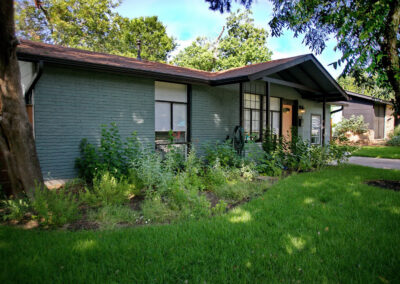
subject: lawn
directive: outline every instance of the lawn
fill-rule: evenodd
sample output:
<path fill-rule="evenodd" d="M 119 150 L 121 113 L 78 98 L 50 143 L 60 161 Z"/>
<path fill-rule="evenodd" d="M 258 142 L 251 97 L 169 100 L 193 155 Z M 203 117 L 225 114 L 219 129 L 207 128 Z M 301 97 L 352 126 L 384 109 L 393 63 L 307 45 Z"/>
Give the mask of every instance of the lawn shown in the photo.
<path fill-rule="evenodd" d="M 400 283 L 400 192 L 392 191 L 365 185 L 364 181 L 372 179 L 400 180 L 400 171 L 346 165 L 338 168 L 333 167 L 317 172 L 294 175 L 277 183 L 260 198 L 254 200 L 222 216 L 172 225 L 160 225 L 99 231 L 83 231 L 75 232 L 65 231 L 25 230 L 8 227 L 0 227 L 0 283 L 205 283 L 330 282 Z"/>
<path fill-rule="evenodd" d="M 353 153 L 353 156 L 374 157 L 379 158 L 400 159 L 400 146 L 364 146 L 360 148 L 360 149 Z"/>

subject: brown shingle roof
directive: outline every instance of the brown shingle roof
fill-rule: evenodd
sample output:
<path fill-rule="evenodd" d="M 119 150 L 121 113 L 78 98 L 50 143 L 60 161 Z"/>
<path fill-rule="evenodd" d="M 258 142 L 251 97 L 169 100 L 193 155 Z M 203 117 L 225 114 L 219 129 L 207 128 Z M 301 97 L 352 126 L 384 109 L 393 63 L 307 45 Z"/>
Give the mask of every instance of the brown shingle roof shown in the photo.
<path fill-rule="evenodd" d="M 133 73 L 157 77 L 191 81 L 210 84 L 217 84 L 221 82 L 236 81 L 247 81 L 249 76 L 295 60 L 308 55 L 298 56 L 249 65 L 242 67 L 216 72 L 208 72 L 194 69 L 175 66 L 168 64 L 143 60 L 132 58 L 65 47 L 26 40 L 22 40 L 18 47 L 17 52 L 19 59 L 32 60 L 42 60 L 46 62 L 56 63 L 94 68 L 129 73 Z"/>

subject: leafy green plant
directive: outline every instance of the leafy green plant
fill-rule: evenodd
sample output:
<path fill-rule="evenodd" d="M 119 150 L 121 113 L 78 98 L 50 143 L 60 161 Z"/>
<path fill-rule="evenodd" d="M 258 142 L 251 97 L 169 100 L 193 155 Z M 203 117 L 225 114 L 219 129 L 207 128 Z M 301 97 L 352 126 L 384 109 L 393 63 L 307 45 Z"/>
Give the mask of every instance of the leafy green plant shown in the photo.
<path fill-rule="evenodd" d="M 224 167 L 235 167 L 240 164 L 241 158 L 237 153 L 232 144 L 230 140 L 224 141 L 226 142 L 207 143 L 203 146 L 205 155 L 204 157 L 209 165 L 214 165 L 217 161 Z"/>
<path fill-rule="evenodd" d="M 212 209 L 212 214 L 217 216 L 220 215 L 224 214 L 227 210 L 228 204 L 226 201 L 222 200 L 220 200 Z"/>
<path fill-rule="evenodd" d="M 334 129 L 334 138 L 339 141 L 342 142 L 347 141 L 346 133 L 349 132 L 353 134 L 357 134 L 358 135 L 366 133 L 368 130 L 368 123 L 364 123 L 364 118 L 362 115 L 358 116 L 352 115 L 349 119 L 343 118 L 342 119 L 339 123 L 337 123 Z"/>
<path fill-rule="evenodd" d="M 107 205 L 102 207 L 97 210 L 93 210 L 89 212 L 89 219 L 90 219 L 99 223 L 101 228 L 106 229 L 110 229 L 114 228 L 119 225 L 123 224 L 132 225 L 137 223 L 139 219 L 139 213 L 134 211 L 127 206 L 117 205 Z"/>
<path fill-rule="evenodd" d="M 348 160 L 352 153 L 356 151 L 359 147 L 348 145 L 338 145 L 332 142 L 329 146 L 329 150 L 330 160 L 340 164 Z"/>
<path fill-rule="evenodd" d="M 388 136 L 390 137 L 388 138 L 392 138 L 396 136 L 400 136 L 400 125 L 396 125 L 398 126 L 395 126 L 392 132 L 390 132 Z"/>
<path fill-rule="evenodd" d="M 4 215 L 3 216 L 3 220 L 7 221 L 8 220 L 14 220 L 19 222 L 20 221 L 24 218 L 25 214 L 28 213 L 30 208 L 28 199 L 9 199 L 7 200 L 3 200 L 2 203 L 3 206 L 6 214 Z"/>
<path fill-rule="evenodd" d="M 79 214 L 78 207 L 79 204 L 72 193 L 68 193 L 63 189 L 57 190 L 51 190 L 43 189 L 38 187 L 35 191 L 34 198 L 31 203 L 32 208 L 35 213 L 40 224 L 47 226 L 61 226 L 65 224 L 69 223 L 79 218 Z"/>
<path fill-rule="evenodd" d="M 264 132 L 264 139 L 262 145 L 262 147 L 265 152 L 270 154 L 276 151 L 278 144 L 278 140 L 277 135 L 275 135 L 268 127 Z"/>
<path fill-rule="evenodd" d="M 256 166 L 256 168 L 257 172 L 270 176 L 281 176 L 284 169 L 284 166 L 282 162 L 281 155 L 278 153 L 273 153 L 271 154 L 265 153 L 259 161 Z"/>
<path fill-rule="evenodd" d="M 356 148 L 352 146 L 338 146 L 332 143 L 331 145 L 312 145 L 307 141 L 303 140 L 297 133 L 297 128 L 292 128 L 291 133 L 291 140 L 287 141 L 285 138 L 280 138 L 277 144 L 273 146 L 274 151 L 271 152 L 271 147 L 263 146 L 267 150 L 264 155 L 264 156 L 259 162 L 256 167 L 259 172 L 274 176 L 279 176 L 282 172 L 282 170 L 297 171 L 305 171 L 318 170 L 332 162 L 340 163 L 346 160 Z"/>
<path fill-rule="evenodd" d="M 88 186 L 81 195 L 81 201 L 93 206 L 119 205 L 125 203 L 129 200 L 129 196 L 138 193 L 134 184 L 129 184 L 125 179 L 119 180 L 106 171 L 105 173 L 93 180 L 93 185 L 90 189 Z"/>
<path fill-rule="evenodd" d="M 150 197 L 152 198 L 148 198 L 143 202 L 142 209 L 143 214 L 145 223 L 163 223 L 174 219 L 178 216 L 178 212 L 171 209 L 169 207 L 166 203 L 164 203 L 159 195 L 154 195 Z"/>
<path fill-rule="evenodd" d="M 112 122 L 108 128 L 107 125 L 102 125 L 101 133 L 100 146 L 98 147 L 90 143 L 85 139 L 82 140 L 80 146 L 81 157 L 77 158 L 75 162 L 75 167 L 77 168 L 79 176 L 84 179 L 89 183 L 100 174 L 106 171 L 118 179 L 125 177 L 128 173 L 131 166 L 139 157 L 142 150 L 142 145 L 138 140 L 135 132 L 123 142 L 116 124 Z"/>
<path fill-rule="evenodd" d="M 244 200 L 248 198 L 256 196 L 262 194 L 269 185 L 267 182 L 263 182 L 251 183 L 243 181 L 232 181 L 215 188 L 213 191 L 219 198 L 222 198 L 228 201 L 235 202 Z"/>
<path fill-rule="evenodd" d="M 389 140 L 386 142 L 386 145 L 391 146 L 400 146 L 400 135 L 398 136 L 394 136 Z"/>

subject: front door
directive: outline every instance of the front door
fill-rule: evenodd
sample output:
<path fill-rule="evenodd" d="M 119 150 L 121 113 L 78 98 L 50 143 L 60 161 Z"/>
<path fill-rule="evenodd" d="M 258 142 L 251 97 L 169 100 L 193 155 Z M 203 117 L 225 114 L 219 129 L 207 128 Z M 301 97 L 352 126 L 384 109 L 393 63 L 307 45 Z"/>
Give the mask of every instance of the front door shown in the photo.
<path fill-rule="evenodd" d="M 287 141 L 291 141 L 291 128 L 293 124 L 292 122 L 293 116 L 293 106 L 291 102 L 289 102 L 283 101 L 282 106 L 282 135 Z"/>

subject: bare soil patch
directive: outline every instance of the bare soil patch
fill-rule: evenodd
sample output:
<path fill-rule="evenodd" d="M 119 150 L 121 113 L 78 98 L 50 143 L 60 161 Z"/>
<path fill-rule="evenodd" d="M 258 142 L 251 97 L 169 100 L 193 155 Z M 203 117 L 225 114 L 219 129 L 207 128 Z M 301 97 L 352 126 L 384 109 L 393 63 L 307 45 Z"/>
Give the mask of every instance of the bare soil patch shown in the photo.
<path fill-rule="evenodd" d="M 366 182 L 368 185 L 373 186 L 379 187 L 395 191 L 400 191 L 400 181 L 386 180 L 374 180 Z"/>

